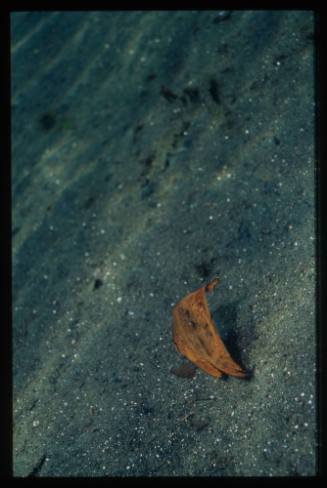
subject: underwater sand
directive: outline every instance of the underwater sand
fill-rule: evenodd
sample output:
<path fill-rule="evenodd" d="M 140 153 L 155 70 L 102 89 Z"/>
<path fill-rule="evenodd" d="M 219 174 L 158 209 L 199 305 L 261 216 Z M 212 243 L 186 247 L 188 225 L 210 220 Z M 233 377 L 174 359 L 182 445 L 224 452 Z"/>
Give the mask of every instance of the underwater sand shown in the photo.
<path fill-rule="evenodd" d="M 308 11 L 234 11 L 229 15 L 218 11 L 148 12 L 24 12 L 12 14 L 12 190 L 13 204 L 14 476 L 311 476 L 316 474 L 315 321 L 314 78 L 313 14 Z M 198 369 L 194 378 L 181 378 L 170 372 L 185 362 L 172 345 L 172 305 L 217 274 L 221 282 L 209 300 L 211 313 L 234 358 L 254 373 L 249 382 L 235 378 L 215 379 Z"/>

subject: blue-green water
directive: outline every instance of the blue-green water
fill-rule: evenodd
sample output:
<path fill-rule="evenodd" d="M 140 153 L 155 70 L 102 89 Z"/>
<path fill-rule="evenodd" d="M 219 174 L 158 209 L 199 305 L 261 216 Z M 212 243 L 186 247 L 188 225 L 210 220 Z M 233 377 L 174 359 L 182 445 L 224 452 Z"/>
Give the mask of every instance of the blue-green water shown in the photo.
<path fill-rule="evenodd" d="M 314 137 L 313 15 L 308 11 L 233 11 L 230 16 L 214 12 L 131 12 L 25 12 L 12 14 L 12 184 L 13 203 L 14 474 L 42 476 L 306 476 L 316 474 L 315 374 Z M 179 378 L 169 371 L 184 362 L 172 344 L 171 309 L 177 300 L 217 274 L 221 283 L 208 303 L 215 321 L 243 365 L 255 372 L 249 382 L 236 379 L 215 380 L 198 369 L 194 379 Z"/>

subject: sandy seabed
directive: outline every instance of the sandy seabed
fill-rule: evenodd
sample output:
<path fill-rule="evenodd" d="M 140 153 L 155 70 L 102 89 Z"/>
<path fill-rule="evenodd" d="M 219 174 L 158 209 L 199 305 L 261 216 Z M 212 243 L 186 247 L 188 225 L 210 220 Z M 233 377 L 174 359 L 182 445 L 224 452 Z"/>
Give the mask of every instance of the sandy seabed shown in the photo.
<path fill-rule="evenodd" d="M 19 12 L 12 14 L 12 123 L 14 412 L 14 476 L 306 476 L 316 474 L 315 370 L 316 366 L 315 310 L 314 99 L 314 21 L 310 11 L 194 11 L 186 12 Z M 234 358 L 254 373 L 249 381 L 233 378 L 215 379 L 198 369 L 194 378 L 180 378 L 170 371 L 185 362 L 172 345 L 171 307 L 182 297 L 217 275 L 221 283 L 209 301 L 212 314 Z"/>

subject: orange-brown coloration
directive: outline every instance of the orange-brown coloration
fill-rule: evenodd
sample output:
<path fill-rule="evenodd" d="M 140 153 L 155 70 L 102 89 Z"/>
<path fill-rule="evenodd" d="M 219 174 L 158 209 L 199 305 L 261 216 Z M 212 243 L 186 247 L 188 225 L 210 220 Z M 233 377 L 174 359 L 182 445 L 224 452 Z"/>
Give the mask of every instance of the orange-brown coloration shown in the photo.
<path fill-rule="evenodd" d="M 224 374 L 241 378 L 245 378 L 247 374 L 231 357 L 224 345 L 219 335 L 212 319 L 210 313 L 205 295 L 206 291 L 213 291 L 219 281 L 219 278 L 214 278 L 206 285 L 189 294 L 177 303 L 174 307 L 172 312 L 173 318 L 173 341 L 178 351 L 184 356 L 197 366 L 213 377 L 219 377 Z"/>

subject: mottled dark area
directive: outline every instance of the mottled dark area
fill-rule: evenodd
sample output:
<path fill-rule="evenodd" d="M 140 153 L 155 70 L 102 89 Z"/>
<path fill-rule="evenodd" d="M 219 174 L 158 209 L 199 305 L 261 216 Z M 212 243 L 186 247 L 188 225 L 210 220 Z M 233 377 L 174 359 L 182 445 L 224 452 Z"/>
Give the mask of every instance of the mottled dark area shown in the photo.
<path fill-rule="evenodd" d="M 221 105 L 220 92 L 218 81 L 213 78 L 211 78 L 209 85 L 210 86 L 209 91 L 212 98 L 215 103 L 219 105 L 220 103 Z"/>
<path fill-rule="evenodd" d="M 187 363 L 184 363 L 178 367 L 174 367 L 170 369 L 171 373 L 179 377 L 184 378 L 191 379 L 195 377 L 196 373 L 196 367 L 191 364 Z"/>
<path fill-rule="evenodd" d="M 314 79 L 314 23 L 311 11 L 51 11 L 15 12 L 11 15 L 13 314 L 13 459 L 15 476 L 51 477 L 154 476 L 313 476 L 316 472 L 315 318 Z M 200 370 L 176 375 L 182 360 L 172 341 L 172 307 L 183 297 L 218 275 L 221 283 L 207 299 L 216 325 L 234 359 L 253 374 L 248 382 L 235 378 L 215 379 Z"/>
<path fill-rule="evenodd" d="M 56 120 L 54 116 L 50 114 L 43 114 L 40 118 L 39 120 L 41 128 L 46 132 L 50 130 L 55 126 L 56 122 Z"/>
<path fill-rule="evenodd" d="M 94 289 L 98 289 L 99 288 L 103 285 L 103 281 L 101 279 L 97 278 L 94 282 Z"/>

